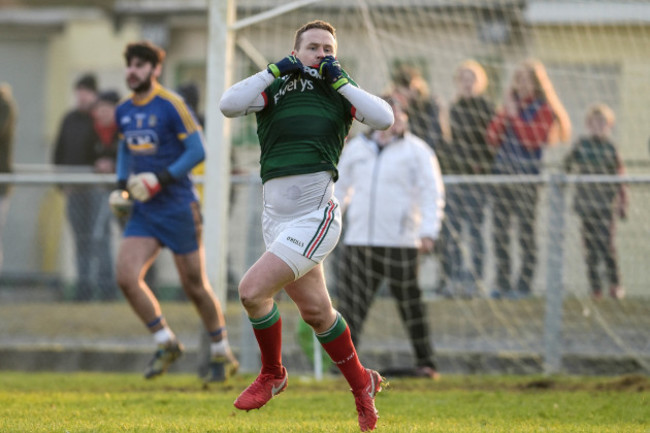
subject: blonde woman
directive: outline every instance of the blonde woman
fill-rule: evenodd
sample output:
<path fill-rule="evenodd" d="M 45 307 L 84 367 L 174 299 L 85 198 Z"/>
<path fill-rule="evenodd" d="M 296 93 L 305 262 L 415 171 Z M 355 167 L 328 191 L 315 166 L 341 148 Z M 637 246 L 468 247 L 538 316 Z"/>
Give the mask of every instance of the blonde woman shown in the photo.
<path fill-rule="evenodd" d="M 484 244 L 482 234 L 487 192 L 485 187 L 479 184 L 447 185 L 447 201 L 441 237 L 441 275 L 436 291 L 443 296 L 473 296 L 482 285 L 483 273 Z M 479 175 L 489 173 L 492 167 L 494 150 L 487 142 L 487 127 L 494 114 L 493 105 L 483 96 L 488 84 L 487 76 L 482 66 L 474 60 L 466 60 L 457 67 L 454 76 L 454 82 L 456 89 L 456 97 L 450 108 L 451 142 L 438 156 L 443 174 L 466 175 Z M 468 228 L 470 243 L 466 248 L 471 256 L 471 263 L 463 264 L 463 258 L 461 241 L 464 226 Z"/>
<path fill-rule="evenodd" d="M 543 64 L 539 60 L 530 59 L 521 63 L 516 69 L 501 108 L 492 120 L 488 128 L 488 142 L 497 149 L 493 170 L 494 174 L 521 175 L 534 175 L 540 173 L 543 149 L 556 143 L 569 141 L 571 131 L 571 125 L 566 111 L 556 93 Z M 501 184 L 494 189 L 494 236 L 497 266 L 497 288 L 492 294 L 494 298 L 530 296 L 537 259 L 537 252 L 535 226 L 536 207 L 538 200 L 538 187 L 531 183 Z M 510 236 L 509 227 L 514 218 L 519 219 L 519 249 L 522 255 L 521 268 L 514 288 L 511 283 Z"/>

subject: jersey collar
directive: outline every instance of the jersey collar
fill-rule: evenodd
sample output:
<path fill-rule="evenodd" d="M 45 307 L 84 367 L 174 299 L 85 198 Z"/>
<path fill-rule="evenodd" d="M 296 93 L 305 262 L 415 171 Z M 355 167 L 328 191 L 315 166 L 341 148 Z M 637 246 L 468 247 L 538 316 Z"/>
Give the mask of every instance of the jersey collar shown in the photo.
<path fill-rule="evenodd" d="M 160 89 L 161 87 L 159 83 L 158 82 L 154 82 L 153 84 L 152 82 L 152 88 L 149 94 L 146 98 L 140 100 L 136 100 L 135 98 L 135 94 L 132 94 L 131 98 L 133 102 L 134 105 L 139 106 L 143 106 L 147 104 L 155 97 L 160 93 Z"/>

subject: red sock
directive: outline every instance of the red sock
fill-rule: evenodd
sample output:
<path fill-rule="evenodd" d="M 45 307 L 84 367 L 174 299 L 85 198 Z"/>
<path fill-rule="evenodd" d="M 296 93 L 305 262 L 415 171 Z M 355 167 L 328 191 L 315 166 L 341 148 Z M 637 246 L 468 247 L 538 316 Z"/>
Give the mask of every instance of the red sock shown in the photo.
<path fill-rule="evenodd" d="M 261 353 L 261 358 L 262 366 L 261 373 L 266 374 L 271 374 L 277 377 L 282 376 L 282 358 L 281 354 L 282 348 L 282 321 L 275 303 L 273 308 L 269 314 L 259 319 L 255 319 L 249 318 L 253 326 L 254 333 L 258 342 Z"/>
<path fill-rule="evenodd" d="M 349 328 L 340 315 L 337 315 L 337 320 L 331 329 L 317 336 L 321 344 L 332 360 L 337 366 L 349 384 L 352 390 L 361 389 L 367 385 L 368 376 L 363 366 L 359 361 L 356 350 L 352 341 Z"/>

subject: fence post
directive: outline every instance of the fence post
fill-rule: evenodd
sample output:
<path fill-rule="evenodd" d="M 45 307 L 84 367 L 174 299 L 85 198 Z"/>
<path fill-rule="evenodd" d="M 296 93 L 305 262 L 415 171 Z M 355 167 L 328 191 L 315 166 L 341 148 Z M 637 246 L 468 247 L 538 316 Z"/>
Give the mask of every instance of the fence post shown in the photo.
<path fill-rule="evenodd" d="M 546 281 L 546 303 L 544 329 L 544 361 L 543 366 L 545 374 L 554 374 L 560 371 L 562 362 L 563 294 L 563 244 L 565 220 L 565 187 L 565 176 L 561 174 L 551 174 L 548 184 L 548 201 L 549 205 L 548 228 L 548 247 Z"/>

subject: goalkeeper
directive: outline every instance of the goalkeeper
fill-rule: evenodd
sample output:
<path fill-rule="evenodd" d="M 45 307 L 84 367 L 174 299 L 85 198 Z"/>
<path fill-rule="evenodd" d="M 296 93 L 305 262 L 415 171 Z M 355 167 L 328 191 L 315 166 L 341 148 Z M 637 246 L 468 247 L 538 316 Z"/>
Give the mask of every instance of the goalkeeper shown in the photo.
<path fill-rule="evenodd" d="M 408 116 L 400 104 L 391 98 L 386 98 L 391 103 L 395 117 L 394 125 L 386 131 L 373 131 L 357 136 L 347 144 L 342 154 L 339 169 L 341 178 L 336 189 L 336 196 L 345 212 L 346 233 L 344 239 L 344 247 L 338 270 L 339 280 L 340 311 L 347 317 L 354 341 L 358 344 L 365 319 L 382 280 L 386 279 L 392 294 L 397 300 L 399 311 L 415 353 L 416 363 L 414 371 L 399 371 L 404 374 L 434 379 L 438 377 L 433 357 L 433 349 L 428 327 L 426 310 L 418 282 L 418 249 L 424 253 L 431 253 L 440 230 L 445 202 L 445 192 L 440 169 L 435 153 L 425 142 L 408 131 Z"/>
<path fill-rule="evenodd" d="M 332 306 L 325 282 L 322 263 L 338 241 L 341 227 L 339 206 L 333 195 L 334 183 L 338 179 L 337 164 L 344 141 L 354 118 L 376 129 L 386 129 L 393 123 L 393 113 L 386 102 L 356 86 L 336 60 L 337 44 L 334 27 L 323 21 L 311 21 L 297 30 L 292 54 L 258 73 L 236 84 L 225 92 L 220 103 L 221 110 L 229 118 L 256 112 L 259 139 L 261 147 L 261 174 L 263 185 L 263 232 L 267 250 L 245 275 L 239 285 L 240 297 L 249 317 L 261 351 L 262 367 L 260 375 L 234 402 L 236 408 L 246 410 L 260 408 L 287 386 L 287 372 L 281 362 L 281 317 L 272 296 L 283 289 L 296 304 L 304 321 L 313 328 L 320 342 L 349 383 L 355 398 L 360 428 L 364 431 L 375 429 L 377 414 L 374 403 L 375 395 L 381 388 L 382 379 L 377 372 L 363 367 L 358 359 L 346 322 Z"/>
<path fill-rule="evenodd" d="M 149 42 L 138 42 L 127 45 L 124 55 L 126 62 L 126 84 L 133 92 L 132 96 L 117 107 L 116 114 L 120 137 L 117 162 L 118 188 L 110 194 L 110 205 L 117 215 L 125 214 L 133 201 L 131 213 L 126 225 L 117 260 L 117 278 L 119 286 L 136 314 L 148 328 L 159 347 L 145 371 L 145 378 L 151 378 L 160 375 L 182 354 L 183 347 L 165 321 L 158 301 L 143 279 L 163 246 L 172 251 L 183 290 L 195 306 L 211 339 L 210 349 L 212 357 L 207 381 L 221 381 L 237 370 L 238 364 L 230 350 L 226 334 L 225 321 L 219 302 L 214 295 L 207 279 L 201 235 L 202 223 L 198 198 L 188 172 L 205 158 L 204 144 L 200 126 L 182 98 L 161 86 L 157 81 L 165 54 L 163 50 Z"/>

